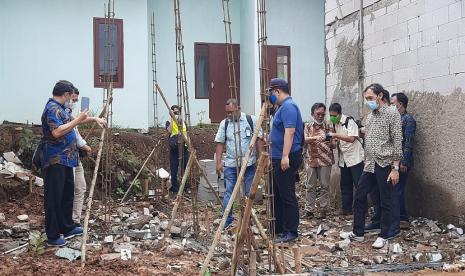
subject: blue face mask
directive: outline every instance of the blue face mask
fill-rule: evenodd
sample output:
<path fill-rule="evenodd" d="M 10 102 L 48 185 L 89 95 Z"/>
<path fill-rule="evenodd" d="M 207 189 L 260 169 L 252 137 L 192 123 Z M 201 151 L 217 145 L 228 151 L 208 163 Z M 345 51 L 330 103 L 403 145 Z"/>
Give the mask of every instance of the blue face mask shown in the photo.
<path fill-rule="evenodd" d="M 273 94 L 270 96 L 270 100 L 273 105 L 275 105 L 277 101 L 277 96 Z"/>
<path fill-rule="evenodd" d="M 366 101 L 366 103 L 367 107 L 371 110 L 376 110 L 379 106 L 379 105 L 376 100 L 371 100 L 373 101 Z"/>

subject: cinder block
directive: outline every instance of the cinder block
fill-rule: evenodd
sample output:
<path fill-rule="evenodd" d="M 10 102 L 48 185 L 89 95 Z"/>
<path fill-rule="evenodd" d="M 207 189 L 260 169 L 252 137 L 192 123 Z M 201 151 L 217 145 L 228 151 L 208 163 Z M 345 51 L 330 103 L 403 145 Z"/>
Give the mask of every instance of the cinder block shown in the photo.
<path fill-rule="evenodd" d="M 374 32 L 370 34 L 368 34 L 364 37 L 364 41 L 363 42 L 364 48 L 371 48 L 378 45 L 383 44 L 383 31 L 377 31 L 379 32 Z"/>
<path fill-rule="evenodd" d="M 392 71 L 390 72 L 385 72 L 378 74 L 372 76 L 372 82 L 380 83 L 382 85 L 386 87 L 390 86 L 394 84 L 393 79 L 393 73 Z"/>
<path fill-rule="evenodd" d="M 459 36 L 459 29 L 460 27 L 464 28 L 465 26 L 460 26 L 460 21 L 455 21 L 439 26 L 439 31 L 438 35 L 439 41 L 446 41 L 455 38 Z"/>
<path fill-rule="evenodd" d="M 337 1 L 335 0 L 326 0 L 325 3 L 325 12 L 327 12 L 336 8 L 337 8 Z"/>
<path fill-rule="evenodd" d="M 455 87 L 456 89 L 461 88 L 461 91 L 464 92 L 465 92 L 465 73 L 461 73 L 456 75 L 455 76 Z"/>
<path fill-rule="evenodd" d="M 462 16 L 462 6 L 464 2 L 463 0 L 456 3 L 451 4 L 448 8 L 449 16 L 449 22 L 451 22 L 460 19 Z"/>
<path fill-rule="evenodd" d="M 457 21 L 459 25 L 460 26 L 461 26 L 459 29 L 459 36 L 465 36 L 465 28 L 463 26 L 465 26 L 465 14 L 463 14 L 462 18 L 463 16 L 463 18 Z"/>
<path fill-rule="evenodd" d="M 364 0 L 363 3 L 364 8 L 370 6 L 374 3 L 380 1 L 378 0 Z"/>
<path fill-rule="evenodd" d="M 335 39 L 334 37 L 330 37 L 332 38 L 326 39 L 326 48 L 328 51 L 333 49 L 336 48 Z"/>
<path fill-rule="evenodd" d="M 438 58 L 448 58 L 449 56 L 449 41 L 444 41 L 442 42 L 441 42 L 436 45 L 437 47 L 437 54 Z"/>
<path fill-rule="evenodd" d="M 419 31 L 421 31 L 432 28 L 434 26 L 433 23 L 433 17 L 431 11 L 430 13 L 426 13 L 419 16 Z"/>
<path fill-rule="evenodd" d="M 369 62 L 372 61 L 372 57 L 371 52 L 372 54 L 372 49 L 364 49 L 363 53 L 363 57 L 365 62 Z"/>
<path fill-rule="evenodd" d="M 408 34 L 410 35 L 418 32 L 419 30 L 419 21 L 418 16 L 407 21 L 407 26 Z"/>
<path fill-rule="evenodd" d="M 438 54 L 437 44 L 433 44 L 431 45 L 422 47 L 418 49 L 418 61 L 420 64 L 424 64 L 428 63 L 433 62 L 439 59 Z"/>
<path fill-rule="evenodd" d="M 383 31 L 383 40 L 384 42 L 388 42 L 408 37 L 407 36 L 408 31 L 407 26 L 407 22 L 404 22 L 385 29 Z"/>
<path fill-rule="evenodd" d="M 386 7 L 382 7 L 382 8 L 376 10 L 371 13 L 375 19 L 380 17 L 386 14 L 387 13 L 386 10 L 387 10 Z"/>
<path fill-rule="evenodd" d="M 450 57 L 460 55 L 460 48 L 459 43 L 460 39 L 459 38 L 455 38 L 448 41 L 448 56 Z"/>
<path fill-rule="evenodd" d="M 455 85 L 455 77 L 452 75 L 444 75 L 446 76 L 442 76 L 431 78 L 425 79 L 424 82 L 424 90 L 427 92 L 438 92 L 442 94 L 449 94 L 454 91 Z"/>
<path fill-rule="evenodd" d="M 435 27 L 425 30 L 422 31 L 422 35 L 421 46 L 426 46 L 437 43 L 438 41 L 439 36 L 438 31 L 439 27 L 435 26 Z"/>
<path fill-rule="evenodd" d="M 364 16 L 363 22 L 364 26 L 364 34 L 367 35 L 375 32 L 375 29 L 373 21 L 371 20 L 371 16 Z"/>
<path fill-rule="evenodd" d="M 443 7 L 448 6 L 453 3 L 457 1 L 454 0 L 425 0 L 425 11 L 428 12 L 436 10 Z"/>
<path fill-rule="evenodd" d="M 421 47 L 421 32 L 416 33 L 411 35 L 409 35 L 409 50 L 415 50 Z"/>
<path fill-rule="evenodd" d="M 353 13 L 359 10 L 359 7 L 355 8 L 354 5 L 354 0 L 350 0 L 345 3 L 346 4 L 341 5 L 341 7 L 342 13 L 344 17 Z"/>
<path fill-rule="evenodd" d="M 465 55 L 465 36 L 463 36 L 459 38 L 458 41 L 459 54 L 464 55 Z"/>
<path fill-rule="evenodd" d="M 393 70 L 396 70 L 409 67 L 416 66 L 418 63 L 418 54 L 417 50 L 413 50 L 393 56 Z"/>
<path fill-rule="evenodd" d="M 403 92 L 418 91 L 423 92 L 423 80 L 415 80 L 417 81 L 407 83 L 399 84 L 396 87 L 397 92 Z"/>
<path fill-rule="evenodd" d="M 465 73 L 465 55 L 461 55 L 453 57 L 452 57 L 450 61 L 450 73 L 453 74 L 461 73 Z"/>
<path fill-rule="evenodd" d="M 386 43 L 376 46 L 372 48 L 372 59 L 381 59 L 392 55 L 393 51 L 393 47 L 392 42 L 390 43 Z"/>
<path fill-rule="evenodd" d="M 434 26 L 438 26 L 446 23 L 449 22 L 448 13 L 449 15 L 449 7 L 447 6 L 445 6 L 432 12 L 432 23 Z"/>
<path fill-rule="evenodd" d="M 370 62 L 365 63 L 365 70 L 368 75 L 373 75 L 378 74 L 383 72 L 383 64 L 382 59 L 378 59 Z"/>
<path fill-rule="evenodd" d="M 325 25 L 329 25 L 336 21 L 336 20 L 338 13 L 338 9 L 336 8 L 333 9 L 328 11 L 326 11 L 325 16 Z"/>
<path fill-rule="evenodd" d="M 405 38 L 399 39 L 395 41 L 393 41 L 393 55 L 397 55 L 398 54 L 403 53 L 409 50 L 408 42 L 408 38 L 406 36 Z"/>
<path fill-rule="evenodd" d="M 398 23 L 401 23 L 417 17 L 423 14 L 424 14 L 424 0 L 421 0 L 400 8 L 398 12 Z"/>
<path fill-rule="evenodd" d="M 326 80 L 326 85 L 330 86 L 335 85 L 337 85 L 338 81 L 338 74 L 332 73 L 331 73 L 327 75 Z"/>
<path fill-rule="evenodd" d="M 337 54 L 337 48 L 334 49 L 330 50 L 329 50 L 327 54 L 328 56 L 328 60 L 329 64 L 331 67 L 335 65 L 334 64 Z"/>
<path fill-rule="evenodd" d="M 386 7 L 386 12 L 389 13 L 393 12 L 399 9 L 399 4 L 398 2 L 394 2 L 394 3 Z"/>
<path fill-rule="evenodd" d="M 391 56 L 387 57 L 382 59 L 383 62 L 382 69 L 383 72 L 392 71 L 393 65 L 393 57 Z"/>
<path fill-rule="evenodd" d="M 399 1 L 399 8 L 404 7 L 410 5 L 411 1 L 410 3 L 410 0 L 403 0 Z"/>
<path fill-rule="evenodd" d="M 434 62 L 419 64 L 417 70 L 418 77 L 421 79 L 425 79 L 432 78 L 440 76 L 449 75 L 449 67 L 450 63 L 449 59 L 440 59 Z"/>
<path fill-rule="evenodd" d="M 412 66 L 414 67 L 410 67 L 394 71 L 394 83 L 397 84 L 412 82 L 416 80 L 417 80 L 417 70 L 416 66 Z"/>
<path fill-rule="evenodd" d="M 375 26 L 375 31 L 379 31 L 395 25 L 397 24 L 397 13 L 389 13 L 391 14 L 386 14 L 382 16 L 375 18 L 374 22 Z"/>

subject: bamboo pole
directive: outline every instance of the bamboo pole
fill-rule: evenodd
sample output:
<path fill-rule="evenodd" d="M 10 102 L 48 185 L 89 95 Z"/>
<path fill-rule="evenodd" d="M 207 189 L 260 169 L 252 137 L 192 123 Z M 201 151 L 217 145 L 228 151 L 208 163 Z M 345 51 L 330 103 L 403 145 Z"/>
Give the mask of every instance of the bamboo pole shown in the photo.
<path fill-rule="evenodd" d="M 125 199 L 131 189 L 135 183 L 138 178 L 145 167 L 147 163 L 155 151 L 157 147 L 156 145 L 152 150 L 149 155 L 144 162 L 142 166 L 139 170 L 137 174 L 131 183 L 124 195 L 122 199 L 121 198 L 121 203 L 124 202 Z M 158 143 L 160 143 L 161 140 L 160 139 Z"/>
<path fill-rule="evenodd" d="M 237 267 L 238 257 L 240 253 L 244 239 L 248 229 L 250 228 L 250 218 L 255 197 L 259 184 L 264 172 L 268 157 L 268 153 L 262 153 L 259 159 L 257 167 L 249 193 L 246 203 L 238 233 L 236 237 L 232 260 L 231 275 L 235 275 Z"/>
<path fill-rule="evenodd" d="M 292 249 L 294 255 L 295 269 L 296 273 L 302 273 L 302 254 L 299 247 L 295 246 Z"/>
<path fill-rule="evenodd" d="M 193 158 L 189 158 L 186 168 L 186 170 L 183 176 L 181 184 L 178 192 L 176 197 L 175 204 L 172 210 L 171 217 L 169 221 L 168 225 L 165 230 L 165 235 L 164 233 L 163 241 L 170 233 L 172 224 L 173 224 L 175 216 L 176 216 L 177 210 L 182 199 L 183 194 L 185 185 L 186 185 L 187 180 L 192 169 L 193 162 Z"/>
<path fill-rule="evenodd" d="M 244 177 L 248 162 L 254 149 L 258 137 L 259 126 L 255 130 L 250 144 L 241 167 L 235 186 L 225 210 L 224 210 L 222 219 L 218 227 L 208 253 L 205 259 L 200 272 L 200 276 L 204 275 L 218 243 L 228 215 L 231 210 L 237 194 L 239 190 L 241 185 L 238 183 L 242 183 Z M 266 106 L 264 103 L 263 105 L 256 125 L 261 126 L 265 116 L 266 112 Z"/>
<path fill-rule="evenodd" d="M 92 179 L 88 197 L 87 202 L 86 213 L 84 221 L 84 225 L 82 241 L 81 250 L 81 267 L 85 267 L 86 255 L 86 244 L 88 236 L 88 226 L 93 199 L 94 190 L 98 174 L 98 171 L 101 159 L 103 149 L 104 139 L 107 128 L 104 128 L 101 133 L 98 152 L 95 166 Z M 109 101 L 104 110 L 108 111 Z"/>
<path fill-rule="evenodd" d="M 84 139 L 85 140 L 87 140 L 93 132 L 95 129 L 97 125 L 97 124 L 95 121 L 92 125 L 91 129 L 89 131 L 86 135 Z M 105 107 L 101 112 L 98 117 L 101 118 L 105 116 L 106 118 L 105 112 L 106 114 L 106 108 L 108 107 Z M 109 101 L 108 99 L 109 104 L 107 106 L 112 103 L 113 99 L 113 97 L 110 97 Z"/>
<path fill-rule="evenodd" d="M 252 276 L 256 276 L 257 268 L 257 254 L 254 250 L 250 252 L 249 265 L 249 275 Z"/>
<path fill-rule="evenodd" d="M 254 222 L 257 227 L 259 231 L 260 235 L 265 242 L 269 239 L 268 238 L 265 229 L 262 224 L 259 220 L 254 209 L 252 208 L 251 212 L 251 216 L 254 221 Z"/>

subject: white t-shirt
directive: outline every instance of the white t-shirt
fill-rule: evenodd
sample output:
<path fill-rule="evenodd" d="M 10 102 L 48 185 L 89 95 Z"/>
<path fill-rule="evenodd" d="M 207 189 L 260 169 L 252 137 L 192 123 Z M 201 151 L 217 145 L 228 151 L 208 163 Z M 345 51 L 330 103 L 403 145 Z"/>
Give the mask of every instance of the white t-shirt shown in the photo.
<path fill-rule="evenodd" d="M 355 137 L 355 141 L 351 143 L 339 140 L 338 145 L 338 165 L 343 168 L 345 163 L 347 167 L 351 167 L 360 163 L 364 160 L 364 151 L 361 138 L 359 138 L 359 129 L 357 125 L 353 119 L 350 119 L 347 124 L 347 127 L 342 125 L 346 123 L 347 117 L 342 114 L 341 118 L 339 123 L 335 125 L 335 129 L 336 133 L 345 135 Z"/>

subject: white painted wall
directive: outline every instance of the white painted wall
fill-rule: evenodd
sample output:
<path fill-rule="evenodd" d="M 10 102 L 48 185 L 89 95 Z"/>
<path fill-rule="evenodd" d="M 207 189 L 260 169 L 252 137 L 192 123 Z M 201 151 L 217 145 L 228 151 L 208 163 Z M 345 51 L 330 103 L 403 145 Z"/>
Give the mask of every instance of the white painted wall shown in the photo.
<path fill-rule="evenodd" d="M 300 107 L 304 121 L 309 118 L 310 110 L 313 103 L 318 102 L 325 102 L 325 76 L 324 43 L 325 38 L 324 31 L 324 21 L 325 1 L 321 0 L 295 0 L 291 1 L 269 0 L 267 3 L 267 32 L 269 45 L 279 45 L 290 46 L 291 50 L 291 92 L 294 99 Z"/>
<path fill-rule="evenodd" d="M 40 116 L 46 101 L 51 95 L 54 84 L 57 80 L 66 79 L 74 83 L 80 90 L 82 96 L 91 97 L 91 109 L 100 110 L 102 103 L 102 89 L 93 88 L 93 17 L 103 17 L 105 0 L 84 0 L 80 1 L 62 0 L 24 0 L 20 1 L 0 0 L 0 99 L 0 122 L 4 120 L 40 123 Z M 147 65 L 149 58 L 147 54 L 147 4 L 146 0 L 135 1 L 125 0 L 117 0 L 115 8 L 116 18 L 124 19 L 124 58 L 125 88 L 115 90 L 114 105 L 114 124 L 122 127 L 147 128 L 148 124 L 147 113 Z"/>
<path fill-rule="evenodd" d="M 180 6 L 182 27 L 188 87 L 190 101 L 191 121 L 193 125 L 198 123 L 198 112 L 205 111 L 204 123 L 209 122 L 209 104 L 208 99 L 195 99 L 195 79 L 194 46 L 194 42 L 221 43 L 225 43 L 225 36 L 223 18 L 222 1 L 216 0 L 180 0 Z M 148 12 L 149 16 L 148 21 L 149 30 L 148 34 L 150 37 L 150 17 L 153 11 L 155 12 L 156 44 L 158 80 L 160 86 L 164 92 L 170 105 L 176 104 L 176 57 L 174 21 L 174 12 L 173 1 L 159 0 L 148 0 Z M 240 1 L 230 1 L 230 13 L 232 24 L 232 35 L 233 43 L 239 43 L 240 39 Z M 149 99 L 148 103 L 149 113 L 149 120 L 153 126 L 153 118 L 152 85 L 150 76 L 149 81 Z M 165 107 L 159 98 L 159 121 L 164 125 L 164 121 L 168 120 L 169 116 Z M 151 51 L 151 42 L 149 37 L 148 46 L 149 51 Z M 151 63 L 148 67 L 151 77 Z M 227 74 L 227 67 L 224 72 Z"/>

